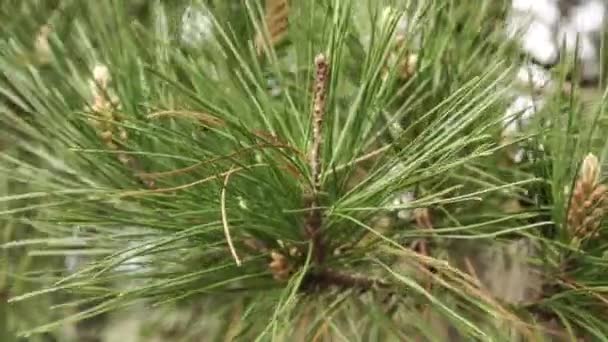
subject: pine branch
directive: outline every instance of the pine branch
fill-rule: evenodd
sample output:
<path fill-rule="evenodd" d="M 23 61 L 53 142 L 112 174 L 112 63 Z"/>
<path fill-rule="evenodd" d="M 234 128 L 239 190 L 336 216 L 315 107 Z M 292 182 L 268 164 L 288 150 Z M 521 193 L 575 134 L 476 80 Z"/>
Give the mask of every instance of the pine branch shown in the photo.
<path fill-rule="evenodd" d="M 305 223 L 305 230 L 313 245 L 313 249 L 314 259 L 317 264 L 322 264 L 326 254 L 323 238 L 321 235 L 322 217 L 322 211 L 318 208 L 319 204 L 319 194 L 321 190 L 321 167 L 322 160 L 321 149 L 323 138 L 323 134 L 322 129 L 326 103 L 327 84 L 329 76 L 329 67 L 325 55 L 321 54 L 315 58 L 316 72 L 314 87 L 312 121 L 312 143 L 309 160 L 312 179 L 312 198 L 310 202 L 310 211 Z"/>
<path fill-rule="evenodd" d="M 432 3 L 405 11 L 419 22 L 404 31 L 426 38 L 410 42 L 374 22 L 374 13 L 386 4 L 371 1 L 368 7 L 351 0 L 309 1 L 265 0 L 263 18 L 245 2 L 246 14 L 221 0 L 209 2 L 209 15 L 190 16 L 192 26 L 215 38 L 194 49 L 182 49 L 177 26 L 183 6 L 154 2 L 154 27 L 142 35 L 128 10 L 102 3 L 74 4 L 79 29 L 67 38 L 54 23 L 23 35 L 42 55 L 54 61 L 39 69 L 13 68 L 13 59 L 25 45 L 11 37 L 0 43 L 1 96 L 13 113 L 0 115 L 0 122 L 15 128 L 9 138 L 27 157 L 3 155 L 1 168 L 6 176 L 28 186 L 0 197 L 2 216 L 22 220 L 27 211 L 27 223 L 50 238 L 25 240 L 22 245 L 54 249 L 37 255 L 92 254 L 91 264 L 56 281 L 54 268 L 39 267 L 43 279 L 52 272 L 52 281 L 30 295 L 78 292 L 103 303 L 74 317 L 80 319 L 119 308 L 144 298 L 162 304 L 190 298 L 214 301 L 206 316 L 230 311 L 231 299 L 238 297 L 257 306 L 242 308 L 248 331 L 233 333 L 245 339 L 268 330 L 278 339 L 289 339 L 292 320 L 303 307 L 294 304 L 302 293 L 329 304 L 311 315 L 328 328 L 328 335 L 345 332 L 343 321 L 356 327 L 344 339 L 360 340 L 362 332 L 377 331 L 379 340 L 418 339 L 439 314 L 452 321 L 465 339 L 493 340 L 496 321 L 514 323 L 517 317 L 461 272 L 450 269 L 453 240 L 494 239 L 538 227 L 521 223 L 537 213 L 505 213 L 495 202 L 532 179 L 528 166 L 509 171 L 496 166 L 493 159 L 512 62 L 507 44 L 480 35 L 479 24 L 490 21 L 466 4 L 448 7 Z M 581 321 L 578 327 L 603 333 L 608 330 L 599 320 L 605 283 L 599 258 L 605 243 L 599 235 L 577 259 L 567 283 L 548 279 L 555 286 L 538 306 L 559 309 L 567 321 Z M 599 163 L 592 158 L 585 162 L 569 203 L 567 225 L 570 236 L 583 242 L 599 234 L 606 200 L 605 187 L 598 182 Z M 367 314 L 362 320 L 340 299 L 375 290 L 398 301 L 400 307 L 382 317 Z M 412 205 L 417 230 L 390 205 L 390 197 L 419 185 L 432 191 Z M 554 208 L 563 222 L 562 171 L 572 167 L 556 164 L 554 174 L 539 176 L 554 189 L 554 197 L 541 205 Z M 67 240 L 75 226 L 92 227 L 83 246 L 67 251 L 56 242 Z M 107 68 L 95 69 L 92 89 L 83 88 L 89 74 L 81 66 L 102 59 L 122 76 L 111 82 Z M 288 34 L 292 38 L 282 53 L 269 59 L 252 58 L 244 41 L 253 40 L 259 58 L 286 40 Z M 543 141 L 546 153 L 538 158 L 551 163 L 570 140 Z M 93 94 L 89 112 L 98 137 L 82 129 L 83 94 Z M 301 78 L 310 78 L 310 51 L 317 51 L 325 46 L 332 63 L 323 55 L 316 56 L 312 94 Z M 112 153 L 120 162 L 99 163 L 87 153 Z M 513 305 L 518 315 L 534 314 L 534 309 Z M 303 249 L 310 250 L 311 268 L 304 267 Z M 292 288 L 298 270 L 305 272 L 297 289 Z M 558 116 L 547 121 L 563 134 Z M 371 244 L 358 243 L 371 232 L 376 239 Z M 555 108 L 563 108 L 560 99 L 545 99 Z M 86 150 L 73 147 L 101 145 L 105 150 Z M 475 262 L 464 261 L 476 280 Z M 146 265 L 125 272 L 122 264 Z M 143 184 L 142 189 L 128 187 L 135 179 Z M 354 296 L 359 305 L 373 296 Z M 382 228 L 376 222 L 379 216 L 388 220 Z M 486 281 L 486 269 L 479 268 L 481 280 Z M 398 164 L 404 166 L 393 173 L 387 170 Z M 200 321 L 202 311 L 195 311 L 194 321 Z M 340 254 L 337 246 L 353 246 Z M 408 249 L 402 239 L 415 242 Z M 252 36 L 249 18 L 257 30 Z M 180 10 L 176 18 L 164 17 Z M 120 103 L 112 96 L 120 91 Z"/>

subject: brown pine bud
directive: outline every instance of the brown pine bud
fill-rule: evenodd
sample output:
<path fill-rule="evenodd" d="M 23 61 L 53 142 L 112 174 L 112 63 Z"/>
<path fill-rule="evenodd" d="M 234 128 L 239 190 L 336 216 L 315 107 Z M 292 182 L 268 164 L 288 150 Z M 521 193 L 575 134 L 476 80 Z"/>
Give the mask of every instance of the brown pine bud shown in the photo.
<path fill-rule="evenodd" d="M 109 70 L 106 65 L 99 64 L 94 67 L 93 72 L 93 79 L 90 83 L 90 87 L 93 98 L 93 111 L 97 113 L 102 113 L 110 110 L 112 106 L 110 99 L 108 99 L 108 88 L 110 81 L 110 74 Z"/>
<path fill-rule="evenodd" d="M 408 54 L 401 59 L 399 66 L 399 75 L 401 79 L 406 80 L 412 77 L 415 73 L 417 67 L 418 61 L 418 55 L 414 54 Z"/>
<path fill-rule="evenodd" d="M 122 128 L 123 127 L 119 128 L 119 137 L 121 141 L 126 141 L 128 139 L 128 135 L 126 131 Z"/>
<path fill-rule="evenodd" d="M 52 27 L 47 24 L 41 27 L 36 37 L 34 44 L 35 52 L 37 60 L 40 64 L 46 64 L 50 62 L 52 58 L 52 51 L 48 40 L 50 35 L 52 31 Z"/>
<path fill-rule="evenodd" d="M 120 119 L 115 110 L 119 102 L 111 99 L 109 95 L 109 87 L 111 80 L 110 72 L 106 65 L 98 64 L 93 69 L 93 80 L 90 81 L 90 89 L 93 100 L 91 108 L 96 117 L 89 120 L 92 126 L 96 129 L 101 140 L 108 149 L 114 151 L 118 151 L 116 157 L 123 165 L 134 170 L 136 174 L 142 172 L 136 159 L 132 156 L 126 153 L 120 152 L 128 138 L 128 134 L 124 128 L 116 124 Z M 155 188 L 155 182 L 144 177 L 138 176 L 139 180 L 148 188 Z"/>
<path fill-rule="evenodd" d="M 288 259 L 282 254 L 273 250 L 271 253 L 271 262 L 268 264 L 274 279 L 281 282 L 284 282 L 288 280 L 290 276 L 292 271 L 292 267 L 290 264 Z"/>
<path fill-rule="evenodd" d="M 599 175 L 600 171 L 599 162 L 596 156 L 592 154 L 588 154 L 585 158 L 582 165 L 581 170 L 580 176 L 579 181 L 580 179 L 581 184 L 587 187 L 586 189 L 590 189 L 594 187 L 598 184 L 599 180 Z"/>
<path fill-rule="evenodd" d="M 268 31 L 268 44 L 271 48 L 281 42 L 287 35 L 288 30 L 289 8 L 288 0 L 266 0 L 264 22 Z M 262 55 L 266 46 L 266 43 L 263 32 L 258 31 L 255 36 L 254 43 L 258 56 Z"/>
<path fill-rule="evenodd" d="M 407 80 L 414 76 L 418 63 L 418 54 L 408 52 L 404 53 L 401 51 L 404 47 L 406 43 L 406 39 L 404 35 L 397 35 L 395 41 L 393 50 L 389 56 L 383 68 L 382 78 L 386 80 L 393 65 L 396 69 L 397 76 L 401 80 Z"/>
<path fill-rule="evenodd" d="M 427 229 L 432 229 L 433 227 L 430 211 L 428 208 L 416 208 L 413 212 L 414 217 L 418 228 Z"/>
<path fill-rule="evenodd" d="M 600 170 L 600 166 L 597 157 L 592 154 L 588 154 L 583 161 L 579 175 L 574 187 L 571 197 L 567 220 L 570 233 L 574 241 L 580 242 L 590 237 L 596 236 L 606 211 L 606 198 L 608 189 L 604 184 L 599 184 Z"/>
<path fill-rule="evenodd" d="M 99 134 L 101 138 L 106 144 L 110 144 L 112 141 L 112 135 L 113 135 L 111 131 L 102 131 L 104 132 L 100 132 Z"/>

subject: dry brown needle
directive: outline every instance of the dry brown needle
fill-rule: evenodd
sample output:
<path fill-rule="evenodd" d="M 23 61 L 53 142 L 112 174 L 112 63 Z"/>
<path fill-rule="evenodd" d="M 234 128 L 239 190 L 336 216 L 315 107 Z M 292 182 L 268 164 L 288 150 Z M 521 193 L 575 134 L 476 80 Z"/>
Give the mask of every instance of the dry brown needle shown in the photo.
<path fill-rule="evenodd" d="M 287 36 L 289 17 L 289 5 L 288 0 L 266 0 L 264 23 L 268 33 L 268 40 L 266 41 L 262 27 L 256 34 L 254 42 L 257 54 L 261 57 L 266 47 L 272 47 L 278 44 Z"/>

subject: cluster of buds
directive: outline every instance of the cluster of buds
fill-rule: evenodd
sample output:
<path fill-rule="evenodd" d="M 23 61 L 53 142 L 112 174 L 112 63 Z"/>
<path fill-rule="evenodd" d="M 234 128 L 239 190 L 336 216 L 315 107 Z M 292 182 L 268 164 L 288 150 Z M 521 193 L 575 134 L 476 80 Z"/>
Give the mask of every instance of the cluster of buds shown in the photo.
<path fill-rule="evenodd" d="M 407 51 L 403 52 L 406 47 L 406 44 L 413 45 L 419 45 L 418 37 L 412 37 L 408 41 L 407 37 L 413 34 L 409 31 L 409 27 L 411 24 L 405 14 L 401 14 L 398 19 L 393 46 L 393 49 L 388 58 L 383 68 L 383 72 L 382 76 L 384 79 L 388 78 L 390 70 L 395 70 L 397 78 L 401 80 L 408 80 L 415 74 L 418 63 L 418 55 Z M 397 11 L 390 7 L 386 7 L 383 12 L 381 19 L 381 24 L 386 24 L 391 16 L 400 14 Z"/>
<path fill-rule="evenodd" d="M 92 110 L 97 117 L 90 120 L 91 124 L 96 128 L 101 139 L 106 146 L 112 150 L 117 150 L 120 148 L 114 141 L 126 142 L 128 136 L 125 129 L 115 124 L 119 119 L 114 110 L 118 101 L 110 99 L 109 88 L 109 84 L 111 80 L 108 68 L 104 65 L 96 65 L 93 70 L 93 80 L 90 81 L 90 90 L 93 97 L 92 106 Z M 129 164 L 129 156 L 119 153 L 118 158 L 124 164 Z"/>
<path fill-rule="evenodd" d="M 272 251 L 270 255 L 271 257 L 271 262 L 268 264 L 274 279 L 280 282 L 288 281 L 293 271 L 293 267 L 286 256 L 276 251 Z"/>
<path fill-rule="evenodd" d="M 401 80 L 407 80 L 414 76 L 418 63 L 418 55 L 414 53 L 402 53 L 401 51 L 404 47 L 406 40 L 405 35 L 397 35 L 393 50 L 389 56 L 386 63 L 383 68 L 382 78 L 387 79 L 390 71 L 393 67 L 397 74 L 397 78 Z"/>
<path fill-rule="evenodd" d="M 606 212 L 607 197 L 608 187 L 599 183 L 600 173 L 600 168 L 598 158 L 592 154 L 590 154 L 585 157 L 581 167 L 580 173 L 574 187 L 569 206 L 567 221 L 573 244 L 578 247 L 582 241 L 598 235 L 598 231 L 603 218 Z"/>
<path fill-rule="evenodd" d="M 270 253 L 270 260 L 269 267 L 274 279 L 280 282 L 286 282 L 293 275 L 295 268 L 294 264 L 294 260 L 302 257 L 301 252 L 297 248 L 292 246 L 293 247 L 288 248 L 288 255 L 285 255 L 284 253 L 273 250 Z M 279 242 L 281 245 L 282 243 L 280 240 Z"/>
<path fill-rule="evenodd" d="M 121 119 L 115 109 L 119 107 L 119 101 L 111 95 L 109 85 L 111 81 L 110 73 L 106 65 L 95 65 L 93 72 L 93 80 L 90 81 L 90 89 L 92 96 L 92 103 L 91 108 L 95 116 L 89 120 L 91 125 L 96 128 L 100 138 L 106 147 L 113 151 L 117 151 L 117 159 L 124 165 L 135 171 L 141 171 L 135 159 L 126 153 L 120 153 L 120 145 L 124 145 L 128 139 L 128 135 L 125 129 L 121 126 L 117 124 Z M 141 180 L 147 187 L 152 188 L 155 186 L 152 180 L 141 177 Z"/>
<path fill-rule="evenodd" d="M 430 229 L 433 227 L 431 213 L 429 208 L 423 207 L 411 209 L 407 208 L 399 208 L 397 211 L 397 218 L 402 221 L 411 222 L 415 222 L 417 227 L 423 229 Z M 393 198 L 392 203 L 395 208 L 401 207 L 411 205 L 416 199 L 414 192 L 410 191 L 405 191 L 398 194 Z"/>

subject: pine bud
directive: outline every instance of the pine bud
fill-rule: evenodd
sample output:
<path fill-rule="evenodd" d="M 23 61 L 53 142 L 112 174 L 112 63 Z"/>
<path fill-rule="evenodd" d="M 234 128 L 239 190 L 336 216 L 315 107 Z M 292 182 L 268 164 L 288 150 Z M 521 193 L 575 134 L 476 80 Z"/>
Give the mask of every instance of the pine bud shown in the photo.
<path fill-rule="evenodd" d="M 106 65 L 100 64 L 96 64 L 93 69 L 93 80 L 91 80 L 89 84 L 91 93 L 93 98 L 93 104 L 92 108 L 94 112 L 99 113 L 109 110 L 112 106 L 110 99 L 108 99 L 108 89 L 110 81 L 110 74 L 109 70 Z"/>
<path fill-rule="evenodd" d="M 268 43 L 271 47 L 276 45 L 282 41 L 287 35 L 288 30 L 289 8 L 288 0 L 266 0 L 265 13 L 264 21 L 268 32 Z M 254 43 L 258 56 L 261 56 L 266 46 L 263 32 L 257 31 L 255 38 Z"/>
<path fill-rule="evenodd" d="M 110 74 L 109 70 L 107 66 L 102 64 L 97 64 L 93 69 L 93 76 L 95 81 L 103 90 L 107 90 L 109 82 L 110 82 Z"/>
<path fill-rule="evenodd" d="M 581 173 L 580 180 L 581 184 L 587 187 L 586 189 L 589 190 L 593 187 L 595 187 L 599 181 L 599 171 L 600 173 L 599 163 L 597 157 L 592 154 L 588 154 L 585 158 L 582 165 L 581 169 Z"/>
<path fill-rule="evenodd" d="M 605 214 L 606 196 L 608 189 L 605 185 L 599 183 L 600 168 L 598 158 L 592 154 L 588 154 L 583 161 L 579 175 L 574 187 L 570 202 L 568 214 L 568 228 L 573 239 L 577 244 L 586 239 L 597 235 L 597 231 Z"/>
<path fill-rule="evenodd" d="M 425 229 L 432 229 L 433 227 L 431 213 L 429 209 L 430 208 L 416 208 L 413 212 L 415 221 L 418 228 Z"/>
<path fill-rule="evenodd" d="M 49 35 L 51 34 L 52 30 L 51 26 L 47 24 L 42 26 L 38 32 L 34 44 L 35 51 L 36 57 L 39 63 L 44 64 L 49 63 L 52 57 L 52 53 L 50 45 L 48 41 Z"/>
<path fill-rule="evenodd" d="M 101 140 L 108 149 L 113 151 L 117 151 L 117 159 L 124 165 L 138 173 L 142 171 L 137 160 L 130 155 L 120 151 L 124 144 L 128 139 L 127 131 L 120 125 L 115 123 L 121 120 L 115 110 L 119 104 L 118 100 L 111 97 L 110 90 L 111 75 L 107 66 L 102 64 L 96 64 L 92 70 L 93 78 L 89 83 L 91 94 L 93 99 L 91 108 L 96 117 L 90 120 L 92 126 L 96 129 Z M 155 188 L 155 182 L 144 177 L 138 176 L 141 182 L 149 188 Z"/>
<path fill-rule="evenodd" d="M 402 80 L 407 80 L 414 76 L 418 65 L 418 55 L 414 53 L 410 53 L 400 54 L 400 50 L 404 47 L 406 40 L 405 36 L 401 35 L 396 37 L 394 49 L 389 56 L 383 69 L 383 73 L 382 75 L 383 79 L 387 78 L 392 67 L 394 67 L 398 78 Z"/>
<path fill-rule="evenodd" d="M 273 250 L 271 253 L 271 262 L 268 264 L 274 279 L 278 281 L 283 282 L 288 280 L 290 276 L 292 271 L 292 267 L 290 264 L 288 259 L 282 254 Z"/>

